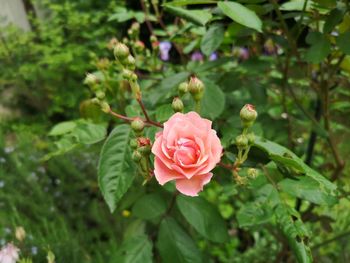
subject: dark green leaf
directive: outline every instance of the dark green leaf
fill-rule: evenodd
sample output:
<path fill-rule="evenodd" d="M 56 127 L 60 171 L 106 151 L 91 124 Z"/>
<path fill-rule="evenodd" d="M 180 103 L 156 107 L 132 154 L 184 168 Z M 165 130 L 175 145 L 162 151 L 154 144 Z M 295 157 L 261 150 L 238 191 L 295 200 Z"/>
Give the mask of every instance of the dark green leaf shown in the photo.
<path fill-rule="evenodd" d="M 174 113 L 174 112 L 170 104 L 165 104 L 167 105 L 164 105 L 157 107 L 156 112 L 156 117 L 157 121 L 162 122 L 167 121 Z"/>
<path fill-rule="evenodd" d="M 218 60 L 204 62 L 204 63 L 193 69 L 194 72 L 197 73 L 208 71 L 215 68 L 219 67 L 233 60 L 231 59 L 233 58 L 229 58 L 225 57 L 226 58 L 222 58 L 216 59 Z"/>
<path fill-rule="evenodd" d="M 260 19 L 256 14 L 256 13 L 244 6 L 236 2 L 226 2 L 220 1 L 219 3 L 218 1 L 218 6 L 222 11 L 222 12 L 236 22 L 247 27 L 257 30 L 258 32 L 262 32 L 262 23 Z"/>
<path fill-rule="evenodd" d="M 186 197 L 181 195 L 177 197 L 176 201 L 178 208 L 189 224 L 193 226 L 199 234 L 208 239 L 215 242 L 223 242 L 227 241 L 228 237 L 228 233 L 225 222 L 217 210 L 214 206 L 204 199 L 200 197 L 192 198 L 194 197 Z"/>
<path fill-rule="evenodd" d="M 114 255 L 113 260 L 114 258 L 114 262 L 127 263 L 151 263 L 153 262 L 152 257 L 153 257 L 152 252 L 152 244 L 149 240 L 147 236 L 143 235 L 139 235 L 141 236 L 136 236 L 131 238 L 124 241 L 121 246 L 118 250 L 116 255 Z"/>
<path fill-rule="evenodd" d="M 350 31 L 347 32 L 339 35 L 336 40 L 337 45 L 342 52 L 347 55 L 350 55 Z"/>
<path fill-rule="evenodd" d="M 213 120 L 214 119 L 221 115 L 225 107 L 225 95 L 221 89 L 214 83 L 206 79 L 202 79 L 205 85 L 205 89 L 203 98 L 201 104 L 201 113 L 203 117 L 206 117 Z"/>
<path fill-rule="evenodd" d="M 253 202 L 255 203 L 248 203 L 243 206 L 242 207 L 237 214 L 237 220 L 240 227 L 254 226 L 257 225 L 267 223 L 272 218 L 273 214 L 270 208 L 265 206 L 262 204 L 257 203 Z"/>
<path fill-rule="evenodd" d="M 329 194 L 334 194 L 335 190 L 336 190 L 336 186 L 316 171 L 311 168 L 307 165 L 297 156 L 292 152 L 286 148 L 278 144 L 262 138 L 258 136 L 255 140 L 254 146 L 258 147 L 264 151 L 268 154 L 270 159 L 280 165 L 284 165 L 286 168 L 290 168 L 299 170 L 304 175 L 311 178 L 316 181 L 320 184 L 320 189 L 321 189 Z"/>
<path fill-rule="evenodd" d="M 224 28 L 222 24 L 220 24 L 216 23 L 216 24 L 211 25 L 206 33 L 203 37 L 201 43 L 201 51 L 207 56 L 208 56 L 216 50 L 221 44 L 224 38 Z"/>
<path fill-rule="evenodd" d="M 178 224 L 174 219 L 170 218 L 165 218 L 161 223 L 157 243 L 157 247 L 160 253 L 163 262 L 170 263 L 198 263 L 203 262 L 202 256 L 195 243 L 192 239 Z"/>
<path fill-rule="evenodd" d="M 112 212 L 114 211 L 118 202 L 130 187 L 135 177 L 133 164 L 131 161 L 131 156 L 129 148 L 129 142 L 131 131 L 130 125 L 123 124 L 116 127 L 108 137 L 103 146 L 101 152 L 98 167 L 98 172 L 99 186 L 106 202 Z"/>
<path fill-rule="evenodd" d="M 305 56 L 305 60 L 312 63 L 319 63 L 321 62 L 330 54 L 331 50 L 331 45 L 328 39 L 323 35 L 319 32 L 311 32 L 307 37 L 306 41 L 310 44 L 311 44 L 311 47 L 306 51 Z"/>
<path fill-rule="evenodd" d="M 334 205 L 337 201 L 336 197 L 327 194 L 323 192 L 320 188 L 320 184 L 316 181 L 308 177 L 299 177 L 295 180 L 289 179 L 285 179 L 278 183 L 281 190 L 293 196 L 321 205 Z"/>
<path fill-rule="evenodd" d="M 334 28 L 337 25 L 343 20 L 344 12 L 344 11 L 337 8 L 335 9 L 333 9 L 327 17 L 323 28 L 323 32 L 326 33 L 330 33 Z"/>
<path fill-rule="evenodd" d="M 167 208 L 167 204 L 165 200 L 164 201 L 164 197 L 157 193 L 152 193 L 154 194 L 149 194 L 144 196 L 137 201 L 133 207 L 132 211 L 134 215 L 142 219 L 152 219 L 160 216 L 166 212 Z"/>
<path fill-rule="evenodd" d="M 204 26 L 211 18 L 212 16 L 210 12 L 206 10 L 189 10 L 182 8 L 169 5 L 165 5 L 165 10 L 175 15 L 185 19 L 195 24 L 200 26 Z"/>
<path fill-rule="evenodd" d="M 174 0 L 176 1 L 168 2 L 167 3 L 167 4 L 175 6 L 183 6 L 187 5 L 202 4 L 206 4 L 215 3 L 218 1 L 216 0 Z"/>

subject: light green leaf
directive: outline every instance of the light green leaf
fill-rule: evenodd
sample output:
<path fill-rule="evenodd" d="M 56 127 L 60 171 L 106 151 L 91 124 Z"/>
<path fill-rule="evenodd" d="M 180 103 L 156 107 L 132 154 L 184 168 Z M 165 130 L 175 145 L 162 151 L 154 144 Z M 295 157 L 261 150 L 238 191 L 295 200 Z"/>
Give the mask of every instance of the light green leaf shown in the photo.
<path fill-rule="evenodd" d="M 76 137 L 78 142 L 84 144 L 93 144 L 98 142 L 102 140 L 106 137 L 107 132 L 107 128 L 105 124 L 84 123 L 79 123 L 72 133 L 72 136 Z"/>
<path fill-rule="evenodd" d="M 188 5 L 203 4 L 208 4 L 215 3 L 218 1 L 216 0 L 174 0 L 176 1 L 167 2 L 167 4 L 175 6 L 184 6 Z"/>
<path fill-rule="evenodd" d="M 174 112 L 170 104 L 165 104 L 167 105 L 164 105 L 157 107 L 156 112 L 156 118 L 158 122 L 163 122 L 168 120 L 174 113 Z"/>
<path fill-rule="evenodd" d="M 224 28 L 222 24 L 217 23 L 212 25 L 211 25 L 206 33 L 203 37 L 201 43 L 201 51 L 207 56 L 208 56 L 212 53 L 219 48 L 224 38 Z"/>
<path fill-rule="evenodd" d="M 292 0 L 284 3 L 280 6 L 280 10 L 287 11 L 302 11 L 304 7 L 304 5 L 307 0 Z M 306 7 L 306 11 L 309 11 L 311 8 L 313 4 L 314 3 L 310 0 L 307 3 Z"/>
<path fill-rule="evenodd" d="M 170 263 L 199 263 L 203 262 L 201 254 L 195 243 L 192 239 L 178 224 L 173 218 L 165 218 L 161 223 L 157 243 L 157 247 L 160 253 L 163 262 Z"/>
<path fill-rule="evenodd" d="M 237 214 L 237 220 L 240 227 L 254 226 L 262 224 L 269 222 L 273 215 L 273 214 L 270 208 L 255 202 L 253 203 L 248 203 L 241 208 Z"/>
<path fill-rule="evenodd" d="M 166 4 L 168 5 L 164 5 L 166 11 L 167 11 L 173 14 L 189 21 L 195 24 L 200 26 L 204 26 L 212 17 L 211 13 L 209 11 L 205 10 L 189 10 L 182 8 L 173 6 Z"/>
<path fill-rule="evenodd" d="M 332 205 L 338 202 L 335 196 L 328 195 L 320 189 L 320 184 L 316 181 L 308 177 L 304 177 L 299 177 L 295 180 L 290 179 L 288 178 L 281 181 L 278 184 L 281 190 L 291 195 L 311 202 L 316 204 L 323 205 Z"/>
<path fill-rule="evenodd" d="M 51 136 L 57 136 L 62 135 L 68 133 L 72 131 L 76 128 L 77 125 L 76 122 L 72 121 L 65 121 L 67 122 L 62 122 L 55 125 L 50 131 L 48 135 Z"/>
<path fill-rule="evenodd" d="M 137 201 L 133 207 L 132 211 L 135 216 L 145 220 L 156 218 L 160 216 L 166 212 L 167 208 L 167 204 L 163 196 L 158 193 L 152 193 L 154 194 L 149 194 L 144 196 Z"/>
<path fill-rule="evenodd" d="M 130 125 L 123 124 L 116 127 L 108 137 L 103 146 L 101 152 L 98 167 L 98 178 L 101 191 L 112 213 L 115 209 L 118 202 L 127 191 L 133 182 L 135 176 L 133 163 L 131 161 L 131 156 L 129 148 L 129 142 L 131 131 Z"/>
<path fill-rule="evenodd" d="M 251 28 L 257 30 L 258 32 L 262 32 L 262 22 L 258 16 L 257 17 L 256 13 L 244 6 L 243 5 L 236 2 L 226 2 L 220 1 L 219 3 L 218 1 L 218 6 L 222 11 L 222 12 L 236 22 L 249 28 Z"/>
<path fill-rule="evenodd" d="M 187 197 L 179 195 L 176 200 L 177 205 L 180 211 L 190 225 L 194 227 L 198 233 L 209 240 L 216 242 L 223 242 L 227 241 L 228 237 L 228 232 L 225 222 L 217 210 L 214 206 L 204 199 L 200 197 L 192 198 L 194 197 Z"/>
<path fill-rule="evenodd" d="M 339 35 L 336 40 L 337 45 L 342 52 L 347 55 L 350 55 L 350 31 L 347 32 Z"/>
<path fill-rule="evenodd" d="M 205 85 L 205 89 L 203 98 L 201 102 L 201 115 L 210 119 L 213 120 L 220 116 L 223 111 L 225 107 L 225 95 L 221 89 L 214 83 L 206 79 L 202 79 Z"/>

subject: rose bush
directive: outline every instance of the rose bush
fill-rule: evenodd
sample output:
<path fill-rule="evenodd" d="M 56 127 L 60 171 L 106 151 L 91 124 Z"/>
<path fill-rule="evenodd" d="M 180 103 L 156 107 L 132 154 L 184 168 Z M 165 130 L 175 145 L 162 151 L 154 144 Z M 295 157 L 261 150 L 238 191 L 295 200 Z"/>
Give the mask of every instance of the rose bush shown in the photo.
<path fill-rule="evenodd" d="M 170 181 L 175 180 L 177 190 L 186 195 L 193 196 L 197 196 L 199 191 L 203 190 L 203 186 L 209 182 L 213 175 L 210 171 L 213 169 L 220 160 L 223 148 L 215 130 L 211 129 L 212 122 L 199 116 L 196 112 L 190 112 L 186 114 L 177 113 L 172 116 L 168 121 L 164 123 L 164 130 L 156 135 L 156 139 L 152 148 L 152 152 L 155 156 L 154 171 L 155 176 L 158 182 L 162 185 Z"/>

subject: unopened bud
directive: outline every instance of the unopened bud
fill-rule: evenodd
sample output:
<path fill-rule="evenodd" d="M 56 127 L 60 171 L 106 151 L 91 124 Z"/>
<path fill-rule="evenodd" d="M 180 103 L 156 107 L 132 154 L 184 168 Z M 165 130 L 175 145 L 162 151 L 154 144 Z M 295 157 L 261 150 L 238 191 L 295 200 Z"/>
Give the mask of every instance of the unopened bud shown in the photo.
<path fill-rule="evenodd" d="M 130 29 L 133 31 L 139 31 L 140 29 L 140 24 L 137 22 L 135 22 L 131 25 Z"/>
<path fill-rule="evenodd" d="M 196 77 L 191 77 L 191 78 L 188 84 L 188 90 L 196 101 L 198 101 L 203 97 L 204 89 L 204 85 L 202 81 Z"/>
<path fill-rule="evenodd" d="M 240 113 L 240 119 L 241 117 L 242 125 L 246 128 L 252 126 L 257 117 L 258 114 L 257 113 L 254 106 L 250 104 L 246 104 L 241 110 Z"/>
<path fill-rule="evenodd" d="M 15 236 L 17 240 L 21 242 L 25 239 L 26 235 L 26 233 L 23 227 L 21 225 L 20 227 L 16 227 L 15 232 Z"/>
<path fill-rule="evenodd" d="M 102 102 L 100 102 L 100 106 L 102 111 L 106 113 L 109 113 L 110 111 L 110 107 L 108 103 L 104 101 Z"/>
<path fill-rule="evenodd" d="M 182 96 L 186 93 L 188 92 L 188 84 L 187 82 L 183 82 L 179 84 L 178 89 L 179 95 Z"/>
<path fill-rule="evenodd" d="M 150 38 L 150 42 L 153 42 L 151 43 L 156 42 L 158 41 L 158 39 L 155 35 L 151 35 Z"/>
<path fill-rule="evenodd" d="M 132 160 L 136 162 L 139 162 L 142 158 L 142 154 L 138 151 L 134 151 L 132 155 Z"/>
<path fill-rule="evenodd" d="M 143 42 L 139 40 L 135 42 L 135 50 L 138 52 L 142 52 L 144 50 L 145 46 Z"/>
<path fill-rule="evenodd" d="M 105 92 L 104 92 L 100 90 L 96 92 L 96 96 L 99 100 L 103 100 L 105 97 Z"/>
<path fill-rule="evenodd" d="M 122 74 L 123 78 L 130 81 L 133 81 L 137 79 L 137 75 L 132 71 L 128 69 L 123 69 Z"/>
<path fill-rule="evenodd" d="M 239 148 L 244 148 L 248 146 L 248 140 L 246 136 L 244 135 L 240 135 L 236 137 L 236 146 Z"/>
<path fill-rule="evenodd" d="M 253 179 L 255 179 L 258 175 L 258 170 L 257 170 L 254 168 L 249 168 L 247 171 L 248 178 L 249 177 Z"/>
<path fill-rule="evenodd" d="M 249 132 L 251 133 L 246 134 L 246 136 L 248 140 L 249 145 L 250 145 L 254 144 L 255 140 L 255 134 L 253 132 Z"/>
<path fill-rule="evenodd" d="M 138 144 L 137 139 L 132 139 L 129 144 L 132 149 L 136 149 L 138 146 Z"/>
<path fill-rule="evenodd" d="M 144 137 L 140 137 L 137 139 L 138 147 L 138 151 L 143 155 L 149 155 L 151 151 L 151 142 L 149 138 Z"/>
<path fill-rule="evenodd" d="M 135 58 L 131 55 L 129 55 L 126 59 L 121 62 L 128 68 L 132 70 L 136 69 L 135 68 L 135 62 L 136 64 Z"/>
<path fill-rule="evenodd" d="M 138 133 L 143 131 L 143 130 L 145 126 L 145 125 L 144 121 L 140 118 L 138 118 L 138 117 L 134 119 L 131 123 L 131 127 L 134 131 Z"/>
<path fill-rule="evenodd" d="M 172 104 L 172 108 L 174 111 L 175 112 L 182 112 L 184 108 L 183 102 L 182 101 L 179 97 L 175 97 L 173 100 Z"/>
<path fill-rule="evenodd" d="M 89 73 L 88 72 L 85 78 L 84 83 L 85 84 L 91 86 L 92 86 L 98 83 L 98 79 L 95 74 Z"/>
<path fill-rule="evenodd" d="M 130 55 L 129 48 L 124 44 L 119 42 L 119 43 L 116 44 L 114 48 L 114 54 L 117 59 L 121 61 L 128 57 L 129 53 Z"/>

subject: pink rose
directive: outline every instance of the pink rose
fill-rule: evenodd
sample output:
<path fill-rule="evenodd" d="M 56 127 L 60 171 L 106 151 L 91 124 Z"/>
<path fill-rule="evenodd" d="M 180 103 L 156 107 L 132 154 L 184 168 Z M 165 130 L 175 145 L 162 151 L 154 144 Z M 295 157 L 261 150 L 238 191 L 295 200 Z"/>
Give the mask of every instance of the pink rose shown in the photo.
<path fill-rule="evenodd" d="M 168 121 L 164 123 L 164 129 L 156 135 L 156 139 L 152 148 L 152 152 L 155 156 L 155 176 L 159 184 L 163 185 L 170 181 L 175 180 L 177 190 L 186 195 L 191 196 L 197 196 L 198 192 L 202 190 L 204 185 L 209 183 L 213 174 L 209 172 L 213 169 L 220 160 L 222 152 L 222 148 L 221 143 L 217 135 L 215 130 L 211 129 L 212 122 L 199 116 L 196 112 L 190 112 L 186 114 L 177 113 L 172 116 Z"/>

